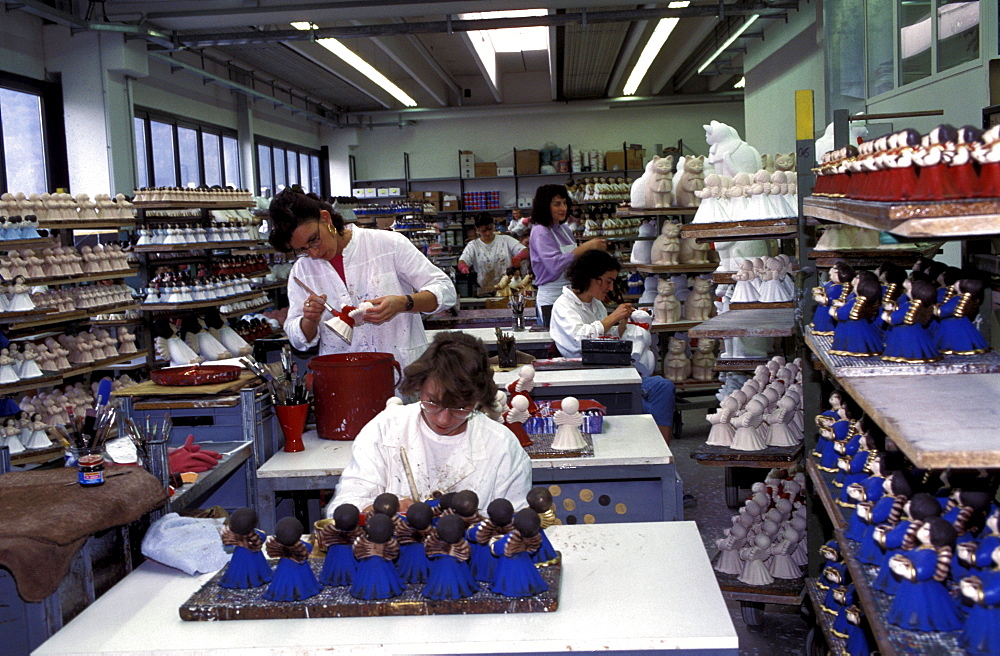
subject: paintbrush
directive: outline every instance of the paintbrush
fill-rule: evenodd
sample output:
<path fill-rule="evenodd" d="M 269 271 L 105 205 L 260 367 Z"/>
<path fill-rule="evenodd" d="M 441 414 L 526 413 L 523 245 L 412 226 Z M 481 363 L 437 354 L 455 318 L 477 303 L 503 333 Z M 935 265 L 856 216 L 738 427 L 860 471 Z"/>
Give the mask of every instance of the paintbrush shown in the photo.
<path fill-rule="evenodd" d="M 343 309 L 339 311 L 333 308 L 326 300 L 323 301 L 324 307 L 334 316 L 323 324 L 349 344 L 351 343 L 353 334 L 353 321 Z M 305 291 L 309 294 L 318 297 L 321 296 L 315 292 L 297 277 L 293 276 L 293 280 Z"/>

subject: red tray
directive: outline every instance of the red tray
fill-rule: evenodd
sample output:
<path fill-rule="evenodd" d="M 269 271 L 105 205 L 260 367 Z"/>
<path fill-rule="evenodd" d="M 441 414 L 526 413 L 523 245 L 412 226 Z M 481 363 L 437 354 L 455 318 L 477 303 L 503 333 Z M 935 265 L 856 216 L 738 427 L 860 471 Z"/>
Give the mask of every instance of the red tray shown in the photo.
<path fill-rule="evenodd" d="M 158 385 L 169 386 L 190 386 L 223 383 L 238 379 L 242 371 L 242 367 L 231 365 L 190 365 L 188 366 L 174 367 L 152 371 L 150 375 L 152 381 Z"/>

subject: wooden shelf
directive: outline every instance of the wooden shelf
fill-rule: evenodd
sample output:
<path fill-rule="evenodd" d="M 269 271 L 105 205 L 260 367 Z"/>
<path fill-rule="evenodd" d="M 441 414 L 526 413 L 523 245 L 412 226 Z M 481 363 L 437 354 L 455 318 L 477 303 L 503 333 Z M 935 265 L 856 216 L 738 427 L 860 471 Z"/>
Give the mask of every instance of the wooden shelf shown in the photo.
<path fill-rule="evenodd" d="M 653 274 L 668 273 L 673 274 L 696 273 L 711 273 L 715 271 L 718 265 L 716 263 L 702 264 L 655 265 L 655 264 L 632 264 L 636 271 L 643 273 Z"/>
<path fill-rule="evenodd" d="M 3 396 L 10 396 L 20 392 L 31 390 L 58 384 L 62 382 L 62 376 L 59 374 L 51 374 L 45 376 L 22 380 L 17 383 L 3 385 L 2 392 Z"/>
<path fill-rule="evenodd" d="M 801 604 L 805 597 L 804 582 L 803 578 L 787 580 L 783 579 L 775 579 L 774 584 L 755 586 L 743 583 L 734 576 L 715 571 L 716 578 L 723 596 L 726 600 L 734 600 L 747 602 L 768 603 L 797 606 Z"/>
<path fill-rule="evenodd" d="M 678 393 L 712 392 L 714 394 L 722 386 L 718 380 L 707 381 L 692 379 L 687 379 L 680 381 L 674 381 L 675 388 Z"/>
<path fill-rule="evenodd" d="M 821 471 L 811 457 L 806 459 L 806 469 L 809 477 L 812 481 L 814 489 L 835 528 L 843 530 L 848 526 L 840 506 L 835 503 L 833 496 L 831 482 L 834 476 Z"/>
<path fill-rule="evenodd" d="M 611 243 L 630 243 L 638 241 L 651 241 L 655 239 L 655 237 L 639 237 L 638 235 L 626 236 L 614 236 L 594 235 L 592 236 L 577 236 L 576 239 L 578 243 L 582 243 L 594 238 L 602 238 Z"/>
<path fill-rule="evenodd" d="M 770 302 L 762 302 L 757 301 L 753 302 L 730 302 L 729 309 L 733 311 L 758 310 L 769 310 L 795 308 L 796 304 L 794 301 Z"/>
<path fill-rule="evenodd" d="M 266 282 L 258 286 L 257 289 L 261 291 L 266 291 L 276 289 L 282 289 L 287 287 L 288 280 L 277 280 L 279 281 Z"/>
<path fill-rule="evenodd" d="M 678 216 L 694 216 L 698 208 L 684 207 L 678 207 L 676 208 L 650 208 L 646 209 L 640 208 L 619 208 L 616 212 L 616 217 L 634 217 L 638 218 L 645 217 Z"/>
<path fill-rule="evenodd" d="M 699 242 L 765 239 L 786 239 L 793 238 L 797 235 L 798 227 L 798 220 L 795 216 L 790 218 L 751 220 L 728 222 L 717 222 L 682 225 L 681 230 L 681 238 L 693 238 Z"/>
<path fill-rule="evenodd" d="M 256 298 L 260 292 L 256 291 L 211 300 L 176 303 L 168 303 L 142 304 L 140 309 L 148 312 L 171 311 L 175 310 L 184 311 L 212 307 L 216 307 L 225 304 L 229 304 Z"/>
<path fill-rule="evenodd" d="M 653 333 L 676 332 L 685 332 L 702 325 L 702 322 L 696 321 L 683 320 L 673 323 L 652 323 L 650 327 L 650 332 Z"/>
<path fill-rule="evenodd" d="M 33 286 L 58 286 L 97 281 L 117 279 L 123 279 L 138 275 L 140 269 L 136 268 L 131 268 L 122 270 L 103 272 L 87 273 L 69 276 L 58 276 L 38 278 L 26 279 L 26 284 Z"/>
<path fill-rule="evenodd" d="M 765 365 L 771 360 L 767 356 L 760 358 L 717 358 L 716 363 L 712 370 L 721 372 L 736 371 L 754 371 L 757 366 Z"/>
<path fill-rule="evenodd" d="M 136 218 L 121 218 L 119 219 L 87 219 L 83 220 L 75 219 L 40 219 L 38 227 L 46 229 L 110 229 L 117 228 L 121 229 L 134 227 L 136 223 Z"/>
<path fill-rule="evenodd" d="M 810 196 L 804 200 L 803 211 L 805 215 L 828 221 L 889 232 L 898 236 L 913 238 L 953 238 L 1000 233 L 1000 200 L 992 199 L 889 203 L 882 202 L 860 201 L 842 198 L 838 199 Z"/>
<path fill-rule="evenodd" d="M 690 455 L 698 464 L 719 467 L 746 467 L 770 469 L 775 468 L 784 468 L 790 464 L 797 463 L 801 457 L 803 449 L 802 445 L 790 447 L 769 447 L 760 451 L 739 451 L 723 446 L 705 445 L 695 448 Z"/>
<path fill-rule="evenodd" d="M 248 248 L 254 246 L 262 245 L 264 242 L 257 240 L 235 240 L 231 241 L 203 242 L 197 242 L 181 244 L 147 244 L 134 246 L 133 250 L 138 253 L 172 251 L 211 250 L 233 248 Z"/>
<path fill-rule="evenodd" d="M 30 310 L 0 312 L 0 324 L 12 323 L 21 319 L 26 319 L 43 316 L 53 312 L 53 308 L 40 307 L 36 307 Z"/>
<path fill-rule="evenodd" d="M 995 374 L 1000 373 L 1000 353 L 992 352 L 971 356 L 945 355 L 941 361 L 930 363 L 903 363 L 884 361 L 877 357 L 862 357 L 834 355 L 830 353 L 833 337 L 821 335 L 814 335 L 806 331 L 805 342 L 821 361 L 826 369 L 839 379 L 874 376 L 884 377 L 889 376 Z M 960 380 L 952 384 L 961 384 Z"/>
<path fill-rule="evenodd" d="M 689 331 L 689 337 L 723 338 L 728 337 L 785 337 L 795 334 L 794 309 L 773 309 L 771 310 L 746 310 L 725 312 L 712 318 Z"/>
<path fill-rule="evenodd" d="M 254 313 L 272 306 L 275 302 L 269 299 L 267 301 L 245 309 L 231 311 L 229 312 L 219 312 L 223 318 L 230 318 L 236 316 L 241 316 L 247 314 Z"/>
<path fill-rule="evenodd" d="M 4 251 L 35 248 L 39 247 L 43 248 L 55 245 L 55 240 L 50 237 L 41 237 L 43 238 L 10 240 L 0 240 L 0 251 Z"/>
<path fill-rule="evenodd" d="M 874 249 L 810 250 L 807 258 L 816 260 L 816 266 L 826 269 L 839 260 L 844 260 L 856 267 L 878 266 L 887 261 L 909 268 L 920 257 L 930 257 L 941 252 L 939 242 L 929 245 L 901 244 L 897 246 L 893 245 Z"/>
<path fill-rule="evenodd" d="M 843 388 L 886 433 L 888 437 L 917 467 L 931 469 L 964 468 L 1000 468 L 1000 406 L 996 403 L 1000 395 L 1000 374 L 965 374 L 960 377 L 915 375 L 848 377 L 839 379 Z"/>
<path fill-rule="evenodd" d="M 64 452 L 64 448 L 57 444 L 52 444 L 51 446 L 37 449 L 32 449 L 16 454 L 10 455 L 10 462 L 12 466 L 22 466 L 31 464 L 48 462 L 57 458 L 62 459 Z"/>
<path fill-rule="evenodd" d="M 130 362 L 138 358 L 143 357 L 148 358 L 149 354 L 147 350 L 139 350 L 138 352 L 121 355 L 71 369 L 61 373 L 63 379 L 105 369 L 112 365 Z"/>
<path fill-rule="evenodd" d="M 113 365 L 132 361 L 138 358 L 148 358 L 148 351 L 140 350 L 136 353 L 126 354 L 102 360 L 98 362 L 79 366 L 59 373 L 49 372 L 46 376 L 23 380 L 14 384 L 4 385 L 2 391 L 3 396 L 9 396 L 21 392 L 60 384 L 69 378 L 108 368 Z"/>
<path fill-rule="evenodd" d="M 62 313 L 56 313 L 52 312 L 45 314 L 40 318 L 29 317 L 26 321 L 9 322 L 12 330 L 20 331 L 24 329 L 40 326 L 86 319 L 96 315 L 138 309 L 139 305 L 133 301 L 123 304 L 108 305 Z"/>
<path fill-rule="evenodd" d="M 218 209 L 252 209 L 256 205 L 250 200 L 239 202 L 205 201 L 133 201 L 133 204 L 136 209 L 205 209 L 209 210 Z"/>

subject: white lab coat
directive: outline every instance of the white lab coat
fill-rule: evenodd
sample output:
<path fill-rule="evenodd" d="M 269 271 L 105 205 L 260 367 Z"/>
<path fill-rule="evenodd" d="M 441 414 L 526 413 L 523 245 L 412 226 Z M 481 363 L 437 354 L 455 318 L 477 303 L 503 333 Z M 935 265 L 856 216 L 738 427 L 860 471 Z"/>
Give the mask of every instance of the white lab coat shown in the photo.
<path fill-rule="evenodd" d="M 602 321 L 608 314 L 603 302 L 595 298 L 589 303 L 582 302 L 569 286 L 563 286 L 563 293 L 553 303 L 549 330 L 561 355 L 568 358 L 581 358 L 581 339 L 604 336 L 605 332 Z M 612 334 L 617 335 L 617 325 L 614 325 Z"/>
<path fill-rule="evenodd" d="M 346 229 L 353 232 L 352 238 L 343 252 L 346 285 L 329 261 L 301 257 L 294 263 L 290 275 L 297 277 L 318 294 L 326 294 L 329 304 L 337 310 L 346 305 L 357 307 L 362 301 L 388 295 L 403 295 L 421 291 L 430 291 L 436 296 L 439 305 L 435 312 L 452 307 L 458 301 L 455 287 L 449 276 L 432 263 L 400 233 L 348 225 Z M 339 353 L 370 352 L 391 353 L 403 369 L 423 353 L 429 343 L 418 313 L 401 313 L 388 322 L 380 325 L 366 323 L 355 328 L 350 346 L 325 326 L 320 325 L 314 340 L 307 340 L 301 329 L 302 307 L 308 294 L 290 278 L 288 285 L 289 311 L 283 327 L 292 346 L 302 351 L 319 343 L 319 355 Z M 327 311 L 321 321 L 332 318 Z"/>
<path fill-rule="evenodd" d="M 491 243 L 487 244 L 478 238 L 471 241 L 464 248 L 459 260 L 469 265 L 476 270 L 478 287 L 484 292 L 491 292 L 510 266 L 512 258 L 526 248 L 519 241 L 507 235 L 496 235 Z"/>
<path fill-rule="evenodd" d="M 479 412 L 474 413 L 468 421 L 465 435 L 448 460 L 435 471 L 430 472 L 418 422 L 423 422 L 419 403 L 388 408 L 372 419 L 359 433 L 354 442 L 351 461 L 342 474 L 334 498 L 325 509 L 326 517 L 332 517 L 335 508 L 344 503 L 350 503 L 363 510 L 381 493 L 389 492 L 401 497 L 413 497 L 400 454 L 400 447 L 405 447 L 419 495 L 427 499 L 433 491 L 454 492 L 468 489 L 477 493 L 482 513 L 495 498 L 507 498 L 517 510 L 526 506 L 525 497 L 531 486 L 531 461 L 510 429 Z"/>

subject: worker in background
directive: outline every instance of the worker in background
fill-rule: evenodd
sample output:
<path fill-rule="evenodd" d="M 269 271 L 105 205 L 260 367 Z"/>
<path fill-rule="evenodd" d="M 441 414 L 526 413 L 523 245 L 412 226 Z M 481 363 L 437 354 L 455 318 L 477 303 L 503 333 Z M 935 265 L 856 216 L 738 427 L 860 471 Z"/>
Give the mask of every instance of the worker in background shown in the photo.
<path fill-rule="evenodd" d="M 480 212 L 475 219 L 475 226 L 477 237 L 466 245 L 459 259 L 458 270 L 464 274 L 468 274 L 472 268 L 477 272 L 477 280 L 480 296 L 492 295 L 499 281 L 511 267 L 519 268 L 522 260 L 527 257 L 526 248 L 516 239 L 507 235 L 497 234 L 493 217 L 488 212 Z"/>

